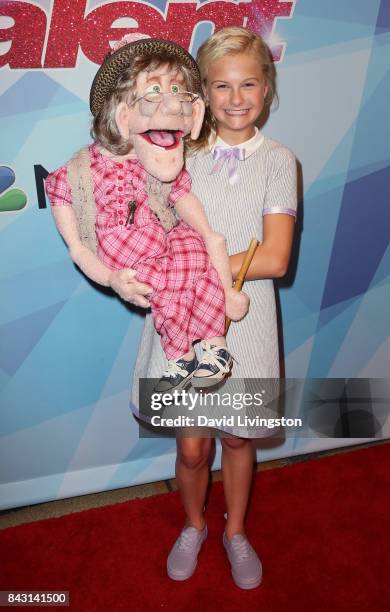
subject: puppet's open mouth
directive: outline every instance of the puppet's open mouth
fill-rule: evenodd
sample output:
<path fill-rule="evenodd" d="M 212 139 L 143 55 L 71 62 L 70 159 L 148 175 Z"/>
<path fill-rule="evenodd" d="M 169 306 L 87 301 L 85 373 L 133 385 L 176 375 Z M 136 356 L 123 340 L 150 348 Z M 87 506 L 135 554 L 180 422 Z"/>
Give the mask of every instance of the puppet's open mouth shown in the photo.
<path fill-rule="evenodd" d="M 140 135 L 149 143 L 168 150 L 176 148 L 179 144 L 183 136 L 183 132 L 180 130 L 148 130 Z"/>

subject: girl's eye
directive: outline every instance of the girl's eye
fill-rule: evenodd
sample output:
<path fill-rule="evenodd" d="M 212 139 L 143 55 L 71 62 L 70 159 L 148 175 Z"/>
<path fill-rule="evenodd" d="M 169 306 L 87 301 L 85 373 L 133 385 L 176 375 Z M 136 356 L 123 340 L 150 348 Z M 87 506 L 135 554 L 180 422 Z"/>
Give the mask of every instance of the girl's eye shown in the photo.
<path fill-rule="evenodd" d="M 227 85 L 223 83 L 219 83 L 221 84 L 217 84 L 216 87 L 218 89 L 223 89 L 227 88 Z"/>
<path fill-rule="evenodd" d="M 255 83 L 253 82 L 248 82 L 243 85 L 248 88 L 248 87 L 250 88 L 255 86 Z"/>
<path fill-rule="evenodd" d="M 171 87 L 171 93 L 172 93 L 176 94 L 180 92 L 180 86 L 176 84 L 172 84 Z"/>

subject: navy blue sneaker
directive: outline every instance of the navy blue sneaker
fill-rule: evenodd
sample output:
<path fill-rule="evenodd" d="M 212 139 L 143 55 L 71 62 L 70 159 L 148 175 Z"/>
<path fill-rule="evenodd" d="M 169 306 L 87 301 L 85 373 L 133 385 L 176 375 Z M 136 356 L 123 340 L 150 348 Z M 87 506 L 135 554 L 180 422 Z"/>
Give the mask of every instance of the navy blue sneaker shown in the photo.
<path fill-rule="evenodd" d="M 199 365 L 196 356 L 191 360 L 187 361 L 182 358 L 168 361 L 168 366 L 160 379 L 154 388 L 154 392 L 161 393 L 168 393 L 175 390 L 181 390 L 185 388 L 192 378 Z"/>
<path fill-rule="evenodd" d="M 219 347 L 211 344 L 207 341 L 203 341 L 201 344 L 203 351 L 203 355 L 197 369 L 192 378 L 192 386 L 195 388 L 204 388 L 213 386 L 221 382 L 231 370 L 233 359 L 226 347 Z"/>

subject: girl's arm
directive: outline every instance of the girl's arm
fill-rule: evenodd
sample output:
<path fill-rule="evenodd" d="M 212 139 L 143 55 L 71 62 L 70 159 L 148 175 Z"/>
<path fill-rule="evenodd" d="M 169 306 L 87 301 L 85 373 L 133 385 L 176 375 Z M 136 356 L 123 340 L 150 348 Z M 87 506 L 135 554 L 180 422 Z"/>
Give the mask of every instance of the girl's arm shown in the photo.
<path fill-rule="evenodd" d="M 58 229 L 68 247 L 71 258 L 87 277 L 93 281 L 101 285 L 112 288 L 121 298 L 138 306 L 148 308 L 150 304 L 146 297 L 151 291 L 150 287 L 135 280 L 136 270 L 128 269 L 114 271 L 105 266 L 92 251 L 83 245 L 80 239 L 76 217 L 74 212 L 71 206 L 58 205 L 52 207 L 53 216 Z"/>
<path fill-rule="evenodd" d="M 263 242 L 258 246 L 246 276 L 246 280 L 254 280 L 268 278 L 278 278 L 284 276 L 287 270 L 290 256 L 293 238 L 295 219 L 290 215 L 281 213 L 264 215 L 263 222 Z M 236 279 L 238 273 L 245 256 L 245 251 L 231 256 L 230 260 L 233 279 Z"/>
<path fill-rule="evenodd" d="M 254 280 L 266 278 L 276 278 L 284 276 L 287 270 L 292 246 L 294 229 L 294 217 L 286 211 L 293 213 L 297 207 L 297 161 L 294 155 L 286 147 L 278 146 L 270 152 L 268 161 L 267 188 L 264 200 L 264 210 L 269 209 L 273 212 L 263 215 L 263 237 L 262 242 L 257 249 L 247 273 L 246 280 Z M 244 253 L 237 253 L 231 257 L 232 274 L 235 279 L 245 255 Z"/>
<path fill-rule="evenodd" d="M 219 274 L 225 293 L 226 301 L 226 315 L 233 320 L 239 320 L 248 312 L 249 300 L 245 293 L 238 293 L 232 289 L 232 277 L 230 263 L 226 248 L 225 239 L 223 235 L 216 232 L 210 227 L 202 203 L 191 191 L 177 200 L 175 204 L 175 208 L 182 219 L 196 231 L 201 235 L 205 242 L 210 259 Z"/>

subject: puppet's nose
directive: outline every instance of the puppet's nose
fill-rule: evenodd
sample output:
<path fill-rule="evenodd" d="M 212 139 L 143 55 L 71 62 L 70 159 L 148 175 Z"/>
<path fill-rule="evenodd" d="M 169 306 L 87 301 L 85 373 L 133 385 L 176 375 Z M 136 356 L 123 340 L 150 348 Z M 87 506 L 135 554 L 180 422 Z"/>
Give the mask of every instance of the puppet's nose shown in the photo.
<path fill-rule="evenodd" d="M 182 104 L 177 95 L 174 94 L 170 95 L 164 95 L 161 104 L 161 113 L 165 115 L 181 115 L 183 111 L 182 110 Z"/>

